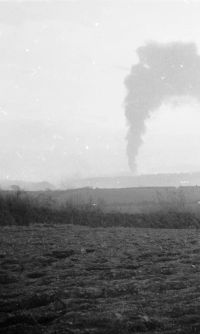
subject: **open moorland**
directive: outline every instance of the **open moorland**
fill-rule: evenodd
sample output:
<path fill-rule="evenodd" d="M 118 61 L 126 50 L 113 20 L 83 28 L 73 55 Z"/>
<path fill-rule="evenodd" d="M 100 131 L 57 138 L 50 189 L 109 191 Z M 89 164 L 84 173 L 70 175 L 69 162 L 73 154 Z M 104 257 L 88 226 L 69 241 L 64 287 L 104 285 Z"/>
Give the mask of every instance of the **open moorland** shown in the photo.
<path fill-rule="evenodd" d="M 90 334 L 163 333 L 173 334 L 178 333 L 200 333 L 200 231 L 195 229 L 151 229 L 127 227 L 88 227 L 84 226 L 48 223 L 25 226 L 1 226 L 0 247 L 0 333 L 7 333 L 33 334 L 48 333 Z"/>

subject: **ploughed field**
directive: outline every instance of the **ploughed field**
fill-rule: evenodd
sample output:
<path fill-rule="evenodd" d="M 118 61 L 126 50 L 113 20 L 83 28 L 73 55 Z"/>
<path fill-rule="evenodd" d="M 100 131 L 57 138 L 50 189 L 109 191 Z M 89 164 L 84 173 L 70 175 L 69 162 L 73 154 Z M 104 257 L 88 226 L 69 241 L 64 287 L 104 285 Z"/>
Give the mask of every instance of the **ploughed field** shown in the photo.
<path fill-rule="evenodd" d="M 75 333 L 101 334 L 134 333 L 200 333 L 200 234 L 199 230 L 147 229 L 116 227 L 106 228 L 93 228 L 69 225 L 32 225 L 28 226 L 1 226 L 0 244 L 0 333 L 39 333 Z"/>

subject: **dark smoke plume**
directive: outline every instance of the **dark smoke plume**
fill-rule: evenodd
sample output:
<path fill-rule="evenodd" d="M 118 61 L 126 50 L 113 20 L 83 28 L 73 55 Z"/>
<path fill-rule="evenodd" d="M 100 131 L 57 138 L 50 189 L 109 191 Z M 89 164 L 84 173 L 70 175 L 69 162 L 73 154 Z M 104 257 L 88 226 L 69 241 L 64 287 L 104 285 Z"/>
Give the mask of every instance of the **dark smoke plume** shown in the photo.
<path fill-rule="evenodd" d="M 126 79 L 125 84 L 128 91 L 125 101 L 125 111 L 129 127 L 127 138 L 127 150 L 129 165 L 133 172 L 136 170 L 135 160 L 140 146 L 142 142 L 142 137 L 145 131 L 145 121 L 150 115 L 150 113 L 158 108 L 167 100 L 176 96 L 189 96 L 194 97 L 200 101 L 200 57 L 197 52 L 196 45 L 193 43 L 174 42 L 176 43 L 165 44 L 151 43 L 136 50 L 139 57 L 139 63 L 133 66 L 130 73 Z"/>

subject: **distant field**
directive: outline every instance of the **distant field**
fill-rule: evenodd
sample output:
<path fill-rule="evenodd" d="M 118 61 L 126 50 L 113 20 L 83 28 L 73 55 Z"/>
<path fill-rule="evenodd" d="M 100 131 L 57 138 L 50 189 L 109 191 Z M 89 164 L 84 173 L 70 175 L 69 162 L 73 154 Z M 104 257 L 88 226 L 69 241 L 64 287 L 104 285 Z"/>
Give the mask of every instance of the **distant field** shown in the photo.
<path fill-rule="evenodd" d="M 26 226 L 2 226 L 0 237 L 0 332 L 14 334 L 52 333 L 96 334 L 157 333 L 180 334 L 200 333 L 200 230 L 146 229 L 117 227 L 103 228 L 93 228 L 68 225 L 36 225 Z"/>
<path fill-rule="evenodd" d="M 194 186 L 192 187 L 146 187 L 124 188 L 115 189 L 85 188 L 60 191 L 29 192 L 32 196 L 37 198 L 42 204 L 48 200 L 56 205 L 62 205 L 66 203 L 70 203 L 75 206 L 89 204 L 97 206 L 106 212 L 110 212 L 114 211 L 126 213 L 146 213 L 169 209 L 174 210 L 183 210 L 196 212 L 200 213 L 200 186 Z"/>
<path fill-rule="evenodd" d="M 187 212 L 194 213 L 200 217 L 200 186 L 194 187 L 150 187 L 115 189 L 100 189 L 86 188 L 66 190 L 29 191 L 26 192 L 21 190 L 17 191 L 0 191 L 0 206 L 4 207 L 3 198 L 13 197 L 14 201 L 25 200 L 29 199 L 29 208 L 33 208 L 33 204 L 46 209 L 62 209 L 70 206 L 74 208 L 85 208 L 95 210 L 99 210 L 104 213 L 111 213 L 115 212 L 125 214 L 149 214 L 159 212 Z"/>

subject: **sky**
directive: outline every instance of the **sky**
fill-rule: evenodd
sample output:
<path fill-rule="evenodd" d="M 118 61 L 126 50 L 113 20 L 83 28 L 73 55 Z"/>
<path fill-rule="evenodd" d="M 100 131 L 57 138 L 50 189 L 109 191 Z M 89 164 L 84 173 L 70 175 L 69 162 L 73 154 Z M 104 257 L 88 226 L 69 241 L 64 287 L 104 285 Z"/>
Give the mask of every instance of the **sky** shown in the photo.
<path fill-rule="evenodd" d="M 126 150 L 126 137 L 128 129 L 124 108 L 124 101 L 127 93 L 124 82 L 132 66 L 138 63 L 137 49 L 149 42 L 169 43 L 174 41 L 185 42 L 194 42 L 200 51 L 200 1 L 128 0 L 108 0 L 24 1 L 0 1 L 0 179 L 39 181 L 45 180 L 55 183 L 63 182 L 66 178 L 103 176 L 130 175 Z M 200 119 L 200 106 L 194 99 L 187 97 L 180 102 L 179 98 L 172 103 L 165 102 L 146 122 L 146 130 L 143 136 L 143 141 L 137 156 L 137 174 L 200 171 L 200 133 L 199 129 Z"/>

